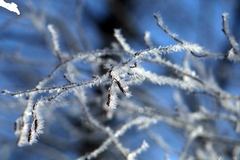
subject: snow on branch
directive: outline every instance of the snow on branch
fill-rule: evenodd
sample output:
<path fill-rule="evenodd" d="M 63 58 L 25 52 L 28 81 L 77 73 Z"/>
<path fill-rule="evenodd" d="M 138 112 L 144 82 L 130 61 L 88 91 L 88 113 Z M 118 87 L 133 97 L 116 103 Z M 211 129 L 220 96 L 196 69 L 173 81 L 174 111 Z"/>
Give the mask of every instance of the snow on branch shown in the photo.
<path fill-rule="evenodd" d="M 139 153 L 140 155 L 143 151 L 147 150 L 148 146 L 149 148 L 149 144 L 145 141 L 144 140 L 141 146 L 139 146 L 141 147 L 132 152 L 128 154 L 127 160 L 136 160 L 136 157 Z"/>
<path fill-rule="evenodd" d="M 142 68 L 135 68 L 133 69 L 135 73 L 143 76 L 150 81 L 155 84 L 161 85 L 165 85 L 168 84 L 168 85 L 177 87 L 181 88 L 185 90 L 189 90 L 197 88 L 192 84 L 194 83 L 188 83 L 181 80 L 180 79 L 172 78 L 164 76 L 158 76 L 157 74 L 153 73 L 152 73 L 149 71 L 147 71 Z"/>
<path fill-rule="evenodd" d="M 114 29 L 114 35 L 115 37 L 118 41 L 124 50 L 125 51 L 130 54 L 134 54 L 134 52 L 131 48 L 127 42 L 126 44 L 126 41 L 122 34 L 121 35 L 121 30 L 119 29 Z"/>
<path fill-rule="evenodd" d="M 42 101 L 38 101 L 34 104 L 32 114 L 33 119 L 32 122 L 31 127 L 28 134 L 28 142 L 30 145 L 37 142 L 37 139 L 39 135 L 43 133 L 44 123 L 43 115 L 42 114 L 43 107 L 44 102 Z"/>
<path fill-rule="evenodd" d="M 0 6 L 12 12 L 14 12 L 18 15 L 20 15 L 20 12 L 17 7 L 18 7 L 18 5 L 12 2 L 11 3 L 7 3 L 3 0 L 0 0 Z"/>
<path fill-rule="evenodd" d="M 58 34 L 56 30 L 52 24 L 49 24 L 47 27 L 49 31 L 51 34 L 52 38 L 52 42 L 55 56 L 60 60 L 61 60 L 60 52 L 61 54 L 61 52 L 58 40 Z"/>
<path fill-rule="evenodd" d="M 152 42 L 150 38 L 151 33 L 149 32 L 145 32 L 144 36 L 144 40 L 149 49 L 151 49 L 153 46 Z"/>
<path fill-rule="evenodd" d="M 154 121 L 152 118 L 144 117 L 137 117 L 137 118 L 130 121 L 125 124 L 114 133 L 113 132 L 113 136 L 110 137 L 101 144 L 103 145 L 100 146 L 92 152 L 86 155 L 79 158 L 77 159 L 79 160 L 83 160 L 88 159 L 88 160 L 92 159 L 96 157 L 101 153 L 108 149 L 108 147 L 112 142 L 115 139 L 113 138 L 118 138 L 126 133 L 126 131 L 130 129 L 131 128 L 136 125 L 140 125 L 144 123 L 145 123 L 146 120 L 149 121 L 153 120 Z M 148 144 L 144 141 L 141 147 L 137 150 L 133 152 L 128 153 L 127 157 L 125 158 L 131 158 L 131 157 L 135 158 L 137 155 L 138 154 L 148 148 Z"/>
<path fill-rule="evenodd" d="M 239 45 L 235 39 L 231 34 L 230 32 L 229 25 L 227 18 L 228 17 L 228 13 L 223 13 L 222 16 L 222 28 L 223 26 L 222 30 L 226 36 L 228 40 L 229 41 L 232 48 L 233 55 L 234 54 L 239 54 Z"/>
<path fill-rule="evenodd" d="M 160 14 L 154 14 L 154 16 L 157 21 L 158 26 L 168 35 L 173 39 L 180 44 L 185 46 L 186 48 L 184 49 L 189 49 L 190 53 L 194 56 L 200 58 L 209 57 L 220 58 L 224 58 L 223 56 L 216 54 L 211 53 L 205 50 L 204 51 L 202 47 L 201 47 L 196 44 L 192 44 L 183 40 L 179 38 L 177 34 L 173 33 L 165 26 L 162 18 Z M 197 53 L 202 53 L 200 54 L 195 54 Z M 185 44 L 186 43 L 188 44 Z"/>
<path fill-rule="evenodd" d="M 177 42 L 178 42 L 182 44 L 183 42 L 183 40 L 179 39 L 177 34 L 173 33 L 165 26 L 162 18 L 160 14 L 154 14 L 154 16 L 157 21 L 158 26 L 167 34 Z"/>
<path fill-rule="evenodd" d="M 107 104 L 108 107 L 112 109 L 116 109 L 117 103 L 117 91 L 115 85 L 115 83 L 112 83 L 109 89 L 108 99 L 106 104 Z"/>

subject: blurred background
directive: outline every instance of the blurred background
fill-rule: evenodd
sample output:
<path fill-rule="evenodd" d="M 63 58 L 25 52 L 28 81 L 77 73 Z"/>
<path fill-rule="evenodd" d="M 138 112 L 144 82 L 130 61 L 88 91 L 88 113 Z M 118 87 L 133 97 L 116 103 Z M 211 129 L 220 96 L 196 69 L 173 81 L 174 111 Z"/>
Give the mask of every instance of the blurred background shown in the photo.
<path fill-rule="evenodd" d="M 166 26 L 181 38 L 192 43 L 197 43 L 212 52 L 224 55 L 229 51 L 230 45 L 222 31 L 222 13 L 229 13 L 230 31 L 239 43 L 240 33 L 240 1 L 236 0 L 170 0 L 166 1 L 162 0 L 43 0 L 39 1 L 29 0 L 6 0 L 6 2 L 13 2 L 17 4 L 21 13 L 19 16 L 1 7 L 0 10 L 0 90 L 20 91 L 34 88 L 38 83 L 54 69 L 57 64 L 57 60 L 52 52 L 50 35 L 47 29 L 47 24 L 54 24 L 59 34 L 59 41 L 61 50 L 71 55 L 99 49 L 110 48 L 115 40 L 113 34 L 115 28 L 120 29 L 127 41 L 134 50 L 142 50 L 147 48 L 142 37 L 146 31 L 150 32 L 153 46 L 165 46 L 177 43 L 159 28 L 153 15 L 155 13 L 160 13 Z M 81 110 L 76 101 L 72 100 L 71 95 L 67 96 L 61 104 L 53 104 L 44 111 L 45 123 L 44 133 L 39 138 L 39 142 L 31 146 L 18 147 L 16 143 L 18 137 L 14 135 L 13 125 L 15 121 L 22 113 L 26 106 L 26 99 L 16 99 L 8 95 L 0 95 L 0 159 L 18 160 L 23 159 L 44 160 L 49 159 L 73 159 L 90 152 L 97 148 L 106 138 L 105 134 L 97 132 L 88 125 Z M 227 60 L 207 59 L 199 60 L 205 65 L 205 74 L 212 74 L 221 88 L 235 95 L 240 95 L 240 79 L 239 64 L 231 63 Z M 163 87 L 157 89 L 154 85 L 147 83 L 136 89 L 133 93 L 146 93 L 138 96 L 143 96 L 141 104 L 157 106 L 161 109 L 172 110 L 177 105 L 174 99 L 175 88 Z M 155 141 L 145 137 L 145 133 L 132 128 L 120 139 L 126 146 L 132 149 L 138 148 L 141 144 L 143 139 L 147 140 L 151 147 L 145 152 L 138 156 L 139 160 L 156 159 L 164 159 L 166 152 L 157 145 Z M 150 127 L 157 134 L 161 134 L 166 143 L 174 149 L 168 152 L 169 159 L 177 159 L 184 145 L 183 132 L 179 129 L 173 129 L 165 123 L 159 123 Z M 110 120 L 105 117 L 106 111 L 90 96 L 89 105 L 92 112 L 103 124 L 117 128 L 130 117 L 117 114 Z M 189 110 L 193 112 L 201 105 L 215 105 L 209 97 L 202 97 L 198 99 L 182 91 L 178 91 L 182 96 Z M 77 66 L 83 79 L 87 79 L 98 72 L 91 68 L 91 64 L 79 62 Z M 95 159 L 124 159 L 115 149 L 109 149 Z M 168 75 L 173 74 L 166 68 L 144 63 L 145 68 L 159 74 Z M 176 53 L 170 55 L 165 55 L 165 58 L 176 64 L 182 65 L 184 54 Z M 230 129 L 220 126 L 216 122 L 214 125 L 220 133 L 228 135 L 233 138 L 238 138 L 238 134 L 232 133 Z M 67 83 L 62 76 L 61 70 L 47 86 L 52 86 Z M 89 95 L 102 95 L 105 88 L 89 90 Z M 230 152 L 231 148 L 227 148 L 225 152 Z"/>

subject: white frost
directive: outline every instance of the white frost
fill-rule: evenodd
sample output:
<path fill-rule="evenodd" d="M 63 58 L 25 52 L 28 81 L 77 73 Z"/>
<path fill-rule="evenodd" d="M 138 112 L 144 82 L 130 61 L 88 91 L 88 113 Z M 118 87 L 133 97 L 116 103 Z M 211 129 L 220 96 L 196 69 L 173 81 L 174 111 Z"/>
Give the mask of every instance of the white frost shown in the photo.
<path fill-rule="evenodd" d="M 14 12 L 18 15 L 20 15 L 20 12 L 17 7 L 18 7 L 18 5 L 12 2 L 13 3 L 7 3 L 3 0 L 0 0 L 0 6 L 12 12 Z"/>

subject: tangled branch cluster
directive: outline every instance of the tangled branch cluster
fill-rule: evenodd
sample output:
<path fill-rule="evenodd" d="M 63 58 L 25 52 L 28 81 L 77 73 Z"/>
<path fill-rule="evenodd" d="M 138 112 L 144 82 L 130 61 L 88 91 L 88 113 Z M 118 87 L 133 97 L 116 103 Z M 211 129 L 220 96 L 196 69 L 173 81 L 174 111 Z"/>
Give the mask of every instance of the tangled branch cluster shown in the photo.
<path fill-rule="evenodd" d="M 221 120 L 229 122 L 234 125 L 231 130 L 238 135 L 240 131 L 239 127 L 240 117 L 239 113 L 240 101 L 240 97 L 231 94 L 221 89 L 214 80 L 214 77 L 200 74 L 206 69 L 199 59 L 206 58 L 214 58 L 218 60 L 225 59 L 239 63 L 240 61 L 238 44 L 234 38 L 230 33 L 227 20 L 227 13 L 222 14 L 222 20 L 223 31 L 231 45 L 231 50 L 226 54 L 211 53 L 200 46 L 183 40 L 169 30 L 164 24 L 159 14 L 154 15 L 160 28 L 176 42 L 174 45 L 154 47 L 151 41 L 150 33 L 146 32 L 144 40 L 148 48 L 144 50 L 137 51 L 133 50 L 122 35 L 120 30 L 115 30 L 114 35 L 119 44 L 110 49 L 106 49 L 72 55 L 62 52 L 58 40 L 58 33 L 53 25 L 48 25 L 48 29 L 51 35 L 53 52 L 59 64 L 41 81 L 33 89 L 17 92 L 13 92 L 5 90 L 1 93 L 10 95 L 17 98 L 26 97 L 27 104 L 25 109 L 21 116 L 15 121 L 15 134 L 19 137 L 17 142 L 19 146 L 23 146 L 30 145 L 37 142 L 38 137 L 43 134 L 44 122 L 44 115 L 47 109 L 53 105 L 57 105 L 65 100 L 69 94 L 73 94 L 86 117 L 88 123 L 96 129 L 106 134 L 107 138 L 100 146 L 91 152 L 81 156 L 79 159 L 93 159 L 108 149 L 111 144 L 127 159 L 131 160 L 136 158 L 140 154 L 148 150 L 150 146 L 148 141 L 144 139 L 141 146 L 137 150 L 132 150 L 125 146 L 120 139 L 129 129 L 135 126 L 140 130 L 145 131 L 146 136 L 150 139 L 154 140 L 166 154 L 166 160 L 169 153 L 177 154 L 181 160 L 197 158 L 198 159 L 218 159 L 225 149 L 231 147 L 233 151 L 232 156 L 239 156 L 240 150 L 240 141 L 219 133 L 213 129 L 212 130 L 207 127 L 213 120 Z M 217 112 L 211 110 L 209 106 L 198 106 L 199 110 L 194 112 L 187 110 L 181 96 L 178 91 L 174 96 L 178 107 L 174 110 L 167 110 L 157 107 L 159 106 L 144 105 L 140 96 L 131 92 L 146 81 L 160 87 L 164 85 L 183 90 L 185 92 L 197 96 L 203 95 L 211 98 L 218 104 L 222 111 Z M 106 110 L 108 119 L 110 119 L 118 112 L 123 112 L 127 118 L 120 128 L 114 129 L 101 123 L 92 113 L 93 107 L 90 106 L 89 99 L 86 95 L 92 88 L 100 88 L 105 86 L 108 90 L 99 97 L 94 97 L 95 104 L 101 105 Z M 150 127 L 161 122 L 165 122 L 169 127 L 181 129 L 184 135 L 184 145 L 180 151 L 171 146 L 162 138 L 160 133 L 155 133 Z M 104 66 L 105 72 L 85 80 L 78 81 L 78 76 L 81 72 L 73 65 L 79 62 L 83 62 L 88 63 L 94 67 Z M 146 62 L 163 66 L 174 72 L 176 76 L 172 76 L 160 75 L 147 69 L 142 66 L 142 62 Z M 163 55 L 176 53 L 184 51 L 185 57 L 183 65 L 176 64 L 165 59 Z M 66 80 L 66 84 L 47 87 L 48 82 L 56 77 L 54 76 L 62 70 L 65 72 L 63 76 Z M 196 62 L 196 70 L 191 69 L 188 64 L 192 61 Z M 107 56 L 117 56 L 119 59 L 109 58 L 103 58 Z M 102 99 L 105 101 L 101 104 L 99 100 Z"/>

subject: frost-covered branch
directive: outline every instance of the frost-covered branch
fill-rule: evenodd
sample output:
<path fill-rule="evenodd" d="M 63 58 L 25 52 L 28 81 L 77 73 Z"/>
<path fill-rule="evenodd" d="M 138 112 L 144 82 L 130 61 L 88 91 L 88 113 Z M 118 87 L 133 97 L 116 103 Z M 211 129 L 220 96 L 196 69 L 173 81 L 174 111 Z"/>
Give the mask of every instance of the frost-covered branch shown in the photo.
<path fill-rule="evenodd" d="M 18 137 L 18 146 L 33 145 L 48 126 L 45 122 L 52 119 L 47 118 L 47 114 L 55 114 L 54 109 L 64 105 L 69 112 L 65 121 L 74 122 L 72 127 L 81 128 L 75 130 L 79 136 L 79 141 L 89 140 L 90 134 L 104 135 L 90 151 L 81 152 L 78 159 L 93 159 L 100 156 L 108 151 L 113 150 L 121 155 L 123 159 L 135 159 L 151 150 L 152 140 L 164 151 L 165 155 L 176 154 L 181 159 L 193 158 L 200 159 L 207 153 L 214 158 L 223 150 L 227 152 L 227 148 L 231 147 L 236 149 L 236 155 L 240 144 L 239 140 L 231 138 L 230 134 L 239 135 L 240 95 L 231 93 L 231 90 L 222 87 L 204 63 L 200 63 L 200 58 L 213 58 L 217 61 L 227 58 L 223 54 L 214 53 L 195 43 L 185 41 L 169 30 L 164 24 L 160 14 L 155 14 L 158 26 L 177 43 L 164 46 L 154 46 L 151 40 L 150 32 L 146 32 L 143 38 L 146 45 L 146 49 L 136 50 L 131 47 L 118 29 L 114 29 L 114 36 L 121 47 L 109 48 L 94 51 L 74 53 L 65 52 L 59 43 L 60 34 L 53 25 L 48 25 L 46 29 L 51 37 L 49 41 L 56 63 L 53 68 L 29 89 L 18 91 L 3 90 L 2 94 L 8 95 L 25 102 L 25 109 L 14 125 L 15 133 Z M 223 30 L 232 48 L 227 55 L 228 59 L 238 61 L 238 44 L 230 33 L 226 17 L 227 14 L 223 14 Z M 132 129 L 141 135 L 139 139 L 142 144 L 137 147 L 128 146 L 124 138 Z M 162 137 L 169 131 L 185 143 L 178 150 Z M 231 129 L 231 133 L 224 135 L 217 129 L 218 121 L 223 121 Z M 176 62 L 169 57 L 180 53 L 184 57 L 182 61 Z M 154 126 L 160 126 L 161 132 L 155 131 Z M 64 128 L 72 128 L 56 121 Z M 82 126 L 86 127 L 86 133 L 82 134 Z M 227 146 L 222 148 L 218 147 L 216 143 Z M 83 73 L 83 68 L 88 70 L 87 74 Z M 165 68 L 164 73 L 158 68 Z M 173 98 L 173 102 L 169 102 L 169 98 Z M 165 95 L 171 95 L 167 100 Z M 87 45 L 83 45 L 86 51 Z M 111 116 L 107 115 L 111 112 Z"/>
<path fill-rule="evenodd" d="M 227 19 L 228 15 L 227 13 L 223 13 L 222 16 L 222 26 L 223 26 L 222 30 L 226 36 L 228 40 L 230 43 L 232 50 L 233 54 L 238 54 L 239 56 L 239 46 L 237 42 L 233 36 L 231 35 L 229 27 L 228 21 Z M 229 56 L 231 55 L 227 55 Z M 230 58 L 232 57 L 228 57 Z"/>

